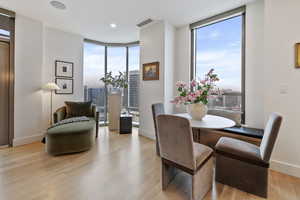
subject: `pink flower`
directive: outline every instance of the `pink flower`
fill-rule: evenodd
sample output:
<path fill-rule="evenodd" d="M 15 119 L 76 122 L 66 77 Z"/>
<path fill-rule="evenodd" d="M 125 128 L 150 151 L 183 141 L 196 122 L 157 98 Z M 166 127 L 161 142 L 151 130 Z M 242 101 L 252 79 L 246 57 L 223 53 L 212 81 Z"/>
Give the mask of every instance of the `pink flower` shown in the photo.
<path fill-rule="evenodd" d="M 197 97 L 195 93 L 191 92 L 192 93 L 189 93 L 187 97 L 188 101 L 192 102 L 196 100 Z"/>
<path fill-rule="evenodd" d="M 178 81 L 176 84 L 176 87 L 181 88 L 185 88 L 186 87 L 186 83 L 182 81 Z"/>
<path fill-rule="evenodd" d="M 197 97 L 202 95 L 203 91 L 201 90 L 197 90 L 196 89 L 195 94 Z"/>
<path fill-rule="evenodd" d="M 206 84 L 207 80 L 201 80 L 200 83 L 204 85 Z"/>
<path fill-rule="evenodd" d="M 191 87 L 193 87 L 197 86 L 197 81 L 196 80 L 192 80 L 190 84 Z"/>
<path fill-rule="evenodd" d="M 176 104 L 183 104 L 187 102 L 188 101 L 187 97 L 179 96 L 178 96 L 174 98 L 175 99 L 171 101 L 171 103 Z"/>
<path fill-rule="evenodd" d="M 214 69 L 212 69 L 205 75 L 204 79 L 199 81 L 193 80 L 192 80 L 189 85 L 182 81 L 178 81 L 176 84 L 178 95 L 171 102 L 171 103 L 178 104 L 182 104 L 195 103 L 202 102 L 206 104 L 207 104 L 207 99 L 208 99 L 210 95 L 217 95 L 221 93 L 221 92 L 216 90 L 215 85 L 216 87 L 215 82 L 219 80 L 217 74 L 214 74 Z"/>

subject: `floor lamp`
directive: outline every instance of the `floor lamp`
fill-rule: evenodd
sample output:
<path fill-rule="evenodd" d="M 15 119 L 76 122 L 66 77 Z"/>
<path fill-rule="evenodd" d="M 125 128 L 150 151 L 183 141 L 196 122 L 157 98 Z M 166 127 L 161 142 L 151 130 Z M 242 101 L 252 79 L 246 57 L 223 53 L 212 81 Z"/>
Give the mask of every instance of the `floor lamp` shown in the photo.
<path fill-rule="evenodd" d="M 53 97 L 53 91 L 58 90 L 60 89 L 58 85 L 56 83 L 50 82 L 48 83 L 44 86 L 44 89 L 51 92 L 50 99 L 50 125 L 54 124 L 53 123 L 52 111 Z"/>

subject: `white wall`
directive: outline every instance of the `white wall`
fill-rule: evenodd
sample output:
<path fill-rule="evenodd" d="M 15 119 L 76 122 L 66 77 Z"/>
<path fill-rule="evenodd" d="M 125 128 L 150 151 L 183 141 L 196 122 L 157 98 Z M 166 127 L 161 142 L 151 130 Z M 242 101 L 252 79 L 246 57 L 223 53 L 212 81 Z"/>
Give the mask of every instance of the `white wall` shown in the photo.
<path fill-rule="evenodd" d="M 152 24 L 140 30 L 140 72 L 142 72 L 142 64 L 156 61 L 160 62 L 160 76 L 158 81 L 143 81 L 141 75 L 139 94 L 140 92 L 139 101 L 140 125 L 139 134 L 143 135 L 150 138 L 155 138 L 154 135 L 153 119 L 152 118 L 151 104 L 155 103 L 164 102 L 164 87 L 163 89 L 164 81 L 164 23 L 165 22 L 161 21 L 154 24 Z"/>
<path fill-rule="evenodd" d="M 263 85 L 264 77 L 263 69 L 264 65 L 264 0 L 259 0 L 254 2 L 247 5 L 246 16 L 246 53 L 245 60 L 246 58 L 245 72 L 246 76 L 245 80 L 246 90 L 245 98 L 246 110 L 246 124 L 251 127 L 264 128 L 264 89 Z"/>
<path fill-rule="evenodd" d="M 142 73 L 142 64 L 151 62 L 160 61 L 160 76 L 159 80 L 153 81 L 143 81 L 141 76 L 139 93 L 140 94 L 139 101 L 140 123 L 139 134 L 150 138 L 155 139 L 153 119 L 152 116 L 151 105 L 154 103 L 164 103 L 166 106 L 166 112 L 172 112 L 173 107 L 169 103 L 173 95 L 173 87 L 171 86 L 173 82 L 174 52 L 174 29 L 171 25 L 166 22 L 162 21 L 157 22 L 145 27 L 140 30 L 140 63 L 141 68 L 140 70 Z"/>
<path fill-rule="evenodd" d="M 174 81 L 173 86 L 175 86 L 176 82 L 179 81 L 189 82 L 190 80 L 191 59 L 191 34 L 190 30 L 189 25 L 187 25 L 176 29 L 175 36 L 175 50 Z M 175 106 L 175 112 L 179 112 L 178 113 L 186 111 L 185 106 Z M 177 92 L 176 87 L 174 87 L 174 94 L 178 93 Z"/>
<path fill-rule="evenodd" d="M 60 107 L 64 105 L 64 101 L 83 101 L 84 97 L 83 86 L 83 37 L 79 35 L 74 34 L 61 31 L 56 29 L 45 27 L 44 34 L 44 53 L 43 76 L 43 84 L 46 84 L 48 82 L 55 82 L 55 60 L 59 60 L 66 61 L 74 63 L 74 76 L 73 80 L 74 84 L 74 94 L 70 95 L 54 95 L 53 100 L 53 111 Z M 43 110 L 44 114 L 43 116 L 44 127 L 47 127 L 49 121 L 50 105 L 50 97 L 48 92 L 44 92 L 43 99 Z"/>
<path fill-rule="evenodd" d="M 165 23 L 165 45 L 164 49 L 165 53 L 165 64 L 164 79 L 164 99 L 165 111 L 168 113 L 173 113 L 173 105 L 169 103 L 174 97 L 174 77 L 175 51 L 175 28 L 171 25 L 166 22 Z"/>
<path fill-rule="evenodd" d="M 14 127 L 15 131 L 13 144 L 15 145 L 32 142 L 32 141 L 39 140 L 43 131 L 41 122 L 42 114 L 42 93 L 40 89 L 42 84 L 43 47 L 43 27 L 42 23 L 30 19 L 17 14 L 15 24 L 16 28 L 15 37 L 15 109 L 15 123 Z"/>
<path fill-rule="evenodd" d="M 300 70 L 294 67 L 294 47 L 295 43 L 300 42 L 299 9 L 300 5 L 300 1 L 296 0 L 265 0 L 265 41 L 264 39 L 265 49 L 264 56 L 265 60 L 264 67 L 264 85 L 265 97 L 264 101 L 265 117 L 267 117 L 269 113 L 275 111 L 280 113 L 283 115 L 284 119 L 274 153 L 272 157 L 273 161 L 271 165 L 274 169 L 300 177 L 300 144 L 299 146 L 300 136 L 299 132 L 300 128 L 299 118 L 300 108 L 299 104 L 300 94 L 299 90 Z M 287 88 L 287 94 L 281 94 L 280 92 L 281 88 Z"/>
<path fill-rule="evenodd" d="M 74 95 L 54 95 L 54 109 L 62 106 L 64 101 L 68 100 L 77 101 L 83 100 L 83 37 L 50 28 L 44 27 L 42 23 L 17 14 L 16 19 L 15 57 L 15 131 L 13 144 L 16 146 L 41 140 L 49 123 L 50 113 L 50 102 L 49 93 L 41 90 L 44 84 L 51 81 L 55 81 L 55 68 L 54 63 L 56 59 L 74 62 Z"/>

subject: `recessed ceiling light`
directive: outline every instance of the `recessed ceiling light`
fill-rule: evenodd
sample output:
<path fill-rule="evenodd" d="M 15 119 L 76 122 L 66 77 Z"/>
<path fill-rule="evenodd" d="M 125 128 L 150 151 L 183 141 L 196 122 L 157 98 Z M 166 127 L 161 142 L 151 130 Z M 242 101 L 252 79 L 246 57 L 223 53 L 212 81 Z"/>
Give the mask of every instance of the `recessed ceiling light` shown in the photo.
<path fill-rule="evenodd" d="M 53 7 L 57 9 L 64 10 L 66 9 L 66 5 L 63 3 L 59 1 L 53 0 L 54 1 L 50 1 L 50 3 Z"/>
<path fill-rule="evenodd" d="M 114 23 L 113 23 L 111 24 L 110 25 L 111 28 L 116 28 L 118 26 Z"/>

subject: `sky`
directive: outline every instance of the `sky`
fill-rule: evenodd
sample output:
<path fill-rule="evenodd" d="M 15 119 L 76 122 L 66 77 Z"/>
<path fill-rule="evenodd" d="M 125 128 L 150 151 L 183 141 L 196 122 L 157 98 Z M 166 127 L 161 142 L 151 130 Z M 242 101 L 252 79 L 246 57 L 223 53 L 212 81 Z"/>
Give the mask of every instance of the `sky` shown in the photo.
<path fill-rule="evenodd" d="M 105 50 L 104 46 L 102 46 L 90 43 L 85 43 L 84 46 L 84 85 L 87 85 L 89 87 L 102 87 L 103 83 L 99 80 L 104 76 L 104 64 L 105 60 L 104 58 Z M 107 47 L 107 72 L 112 72 L 114 76 L 120 72 L 126 72 L 126 47 Z M 133 47 L 129 47 L 129 71 L 134 70 L 139 70 L 139 49 L 138 45 Z"/>
<path fill-rule="evenodd" d="M 203 79 L 204 75 L 212 68 L 214 68 L 220 79 L 217 86 L 223 89 L 231 89 L 235 91 L 241 91 L 241 53 L 242 31 L 242 16 L 238 16 L 233 18 L 200 28 L 196 30 L 196 75 L 197 79 Z"/>

